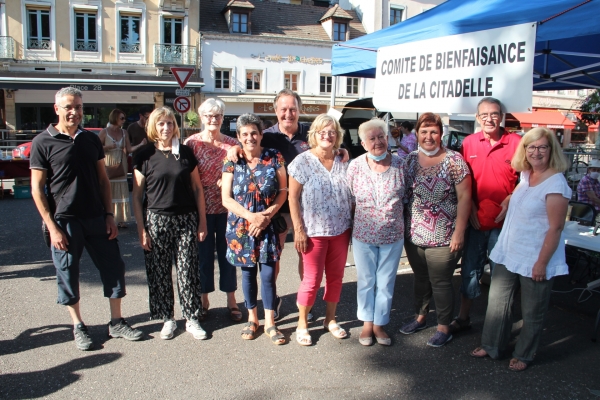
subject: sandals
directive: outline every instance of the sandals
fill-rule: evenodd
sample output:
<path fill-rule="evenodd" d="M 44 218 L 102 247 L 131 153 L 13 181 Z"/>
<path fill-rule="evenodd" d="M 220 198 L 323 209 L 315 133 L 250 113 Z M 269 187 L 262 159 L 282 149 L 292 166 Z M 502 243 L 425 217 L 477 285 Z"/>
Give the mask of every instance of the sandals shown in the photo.
<path fill-rule="evenodd" d="M 286 343 L 285 336 L 278 330 L 276 326 L 271 326 L 265 330 L 265 332 L 269 337 L 273 344 L 277 345 L 281 345 Z M 271 333 L 274 331 L 275 332 L 272 336 Z"/>
<path fill-rule="evenodd" d="M 234 307 L 230 308 L 228 306 L 229 315 L 230 319 L 234 322 L 239 323 L 237 322 L 241 322 L 243 315 L 242 317 L 242 313 L 238 307 Z"/>
<path fill-rule="evenodd" d="M 528 367 L 528 363 L 520 360 L 516 358 L 512 358 L 509 363 L 509 369 L 512 371 L 516 372 L 520 372 L 525 371 Z"/>
<path fill-rule="evenodd" d="M 470 352 L 469 354 L 471 357 L 478 358 L 484 358 L 489 356 L 485 350 L 481 347 L 477 347 L 477 348 Z"/>
<path fill-rule="evenodd" d="M 309 333 L 308 334 L 308 329 L 297 329 L 296 332 L 296 340 L 300 345 L 305 346 L 311 346 L 312 344 L 312 339 Z"/>
<path fill-rule="evenodd" d="M 244 329 L 241 330 L 242 339 L 247 340 L 254 340 L 256 337 L 256 332 L 258 328 L 258 326 L 256 323 L 252 322 L 249 321 L 243 325 Z M 250 327 L 254 327 L 254 330 L 250 329 Z"/>
<path fill-rule="evenodd" d="M 339 339 L 343 339 L 347 337 L 348 335 L 346 331 L 336 322 L 331 323 L 331 322 L 327 325 L 323 324 L 323 328 L 331 333 L 335 338 Z"/>
<path fill-rule="evenodd" d="M 454 334 L 455 333 L 468 330 L 472 328 L 470 320 L 470 316 L 463 320 L 456 317 L 455 317 L 449 325 L 450 331 L 450 333 Z"/>

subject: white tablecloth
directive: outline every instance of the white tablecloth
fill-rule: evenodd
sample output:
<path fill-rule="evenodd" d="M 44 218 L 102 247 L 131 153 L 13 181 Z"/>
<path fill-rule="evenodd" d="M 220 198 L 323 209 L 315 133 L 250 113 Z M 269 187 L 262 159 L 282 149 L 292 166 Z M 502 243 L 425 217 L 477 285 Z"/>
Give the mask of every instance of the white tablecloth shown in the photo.
<path fill-rule="evenodd" d="M 593 226 L 582 226 L 574 221 L 569 221 L 565 223 L 565 227 L 563 233 L 566 245 L 568 245 L 592 251 L 600 252 L 600 235 L 596 236 L 592 236 Z"/>

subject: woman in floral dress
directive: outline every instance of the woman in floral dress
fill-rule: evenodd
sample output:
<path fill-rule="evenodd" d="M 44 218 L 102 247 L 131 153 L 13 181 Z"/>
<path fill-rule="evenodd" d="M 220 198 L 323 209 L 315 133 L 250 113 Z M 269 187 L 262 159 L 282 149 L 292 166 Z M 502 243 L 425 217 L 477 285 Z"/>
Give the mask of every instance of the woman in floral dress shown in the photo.
<path fill-rule="evenodd" d="M 274 318 L 274 306 L 276 294 L 275 271 L 276 263 L 279 259 L 279 249 L 278 236 L 270 220 L 285 201 L 287 196 L 287 181 L 283 158 L 277 150 L 260 147 L 262 132 L 262 124 L 260 118 L 252 114 L 243 114 L 238 118 L 236 129 L 238 139 L 242 145 L 243 157 L 234 162 L 226 160 L 223 167 L 222 188 L 222 203 L 229 211 L 225 236 L 228 244 L 226 259 L 229 263 L 242 269 L 242 285 L 247 309 L 249 313 L 248 320 L 242 331 L 242 339 L 254 340 L 259 324 L 257 309 L 257 275 L 260 270 L 261 284 L 261 295 L 265 311 L 265 332 L 273 343 L 277 345 L 285 343 L 285 338 L 276 328 Z"/>

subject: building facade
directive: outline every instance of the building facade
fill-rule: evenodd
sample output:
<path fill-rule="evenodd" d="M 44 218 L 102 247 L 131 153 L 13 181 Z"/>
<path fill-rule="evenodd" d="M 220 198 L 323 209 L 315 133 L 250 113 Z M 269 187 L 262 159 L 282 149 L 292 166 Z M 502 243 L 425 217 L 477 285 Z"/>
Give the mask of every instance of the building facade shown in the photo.
<path fill-rule="evenodd" d="M 200 21 L 202 65 L 201 75 L 205 84 L 201 94 L 203 99 L 212 97 L 222 99 L 226 106 L 226 115 L 223 127 L 224 133 L 233 133 L 237 116 L 243 113 L 255 113 L 268 120 L 277 121 L 272 102 L 277 92 L 284 88 L 292 89 L 300 95 L 302 100 L 301 121 L 312 121 L 315 116 L 329 109 L 332 93 L 335 93 L 335 106 L 341 110 L 346 103 L 372 93 L 372 80 L 331 76 L 331 50 L 334 43 L 349 40 L 366 33 L 356 13 L 337 6 L 329 7 L 327 2 L 283 2 L 214 0 L 200 3 Z"/>
<path fill-rule="evenodd" d="M 137 109 L 142 105 L 160 106 L 172 99 L 178 86 L 170 71 L 171 66 L 187 66 L 197 68 L 199 60 L 199 0 L 0 0 L 0 97 L 3 102 L 1 125 L 9 129 L 42 129 L 55 120 L 52 104 L 55 91 L 63 86 L 75 86 L 84 92 L 85 127 L 101 127 L 106 125 L 110 111 L 114 108 L 121 108 L 131 120 L 137 120 Z M 202 84 L 196 73 L 187 85 L 197 98 Z"/>

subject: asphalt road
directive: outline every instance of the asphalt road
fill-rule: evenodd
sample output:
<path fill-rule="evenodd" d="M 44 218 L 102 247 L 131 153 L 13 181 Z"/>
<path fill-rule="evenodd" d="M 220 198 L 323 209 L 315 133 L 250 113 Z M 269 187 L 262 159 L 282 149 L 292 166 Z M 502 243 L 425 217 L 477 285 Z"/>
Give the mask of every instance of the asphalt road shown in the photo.
<path fill-rule="evenodd" d="M 241 326 L 228 320 L 224 293 L 211 294 L 211 316 L 203 325 L 210 335 L 207 341 L 196 341 L 185 330 L 178 303 L 175 310 L 180 328 L 174 340 L 164 341 L 158 337 L 163 322 L 149 320 L 146 279 L 142 253 L 133 224 L 119 236 L 122 254 L 126 262 L 128 293 L 123 302 L 123 312 L 130 323 L 145 332 L 145 340 L 138 342 L 107 338 L 108 302 L 103 298 L 98 274 L 86 253 L 82 263 L 81 284 L 83 316 L 98 347 L 94 351 L 82 352 L 75 348 L 68 314 L 64 307 L 56 304 L 56 285 L 54 268 L 39 231 L 40 219 L 31 200 L 0 199 L 0 398 L 11 399 L 47 397 L 52 398 L 275 398 L 279 399 L 316 398 L 336 399 L 347 398 L 376 399 L 380 398 L 457 399 L 554 398 L 558 399 L 597 398 L 592 391 L 600 391 L 600 343 L 590 342 L 591 328 L 600 304 L 600 296 L 596 294 L 586 302 L 577 304 L 580 290 L 569 293 L 554 293 L 537 358 L 526 372 L 516 373 L 508 370 L 508 360 L 474 359 L 467 353 L 479 345 L 488 291 L 475 304 L 472 317 L 473 329 L 457 335 L 446 347 L 435 349 L 424 345 L 434 332 L 435 312 L 427 316 L 430 328 L 406 337 L 398 332 L 401 323 L 412 317 L 412 273 L 403 258 L 397 278 L 391 323 L 387 327 L 394 344 L 388 348 L 381 346 L 363 347 L 357 342 L 361 324 L 356 318 L 356 271 L 352 266 L 346 269 L 342 298 L 338 308 L 338 321 L 351 332 L 349 339 L 337 340 L 320 328 L 325 305 L 319 300 L 314 308 L 319 319 L 310 326 L 314 345 L 307 348 L 296 344 L 294 332 L 297 318 L 295 302 L 299 281 L 296 269 L 297 259 L 293 251 L 285 251 L 277 290 L 284 300 L 282 310 L 285 316 L 278 326 L 291 342 L 282 346 L 274 346 L 263 332 L 255 341 L 243 341 L 240 336 Z M 556 289 L 567 291 L 573 288 L 565 279 L 557 281 Z M 241 308 L 243 296 L 239 282 L 237 298 Z M 519 321 L 516 317 L 514 334 L 518 333 Z"/>

